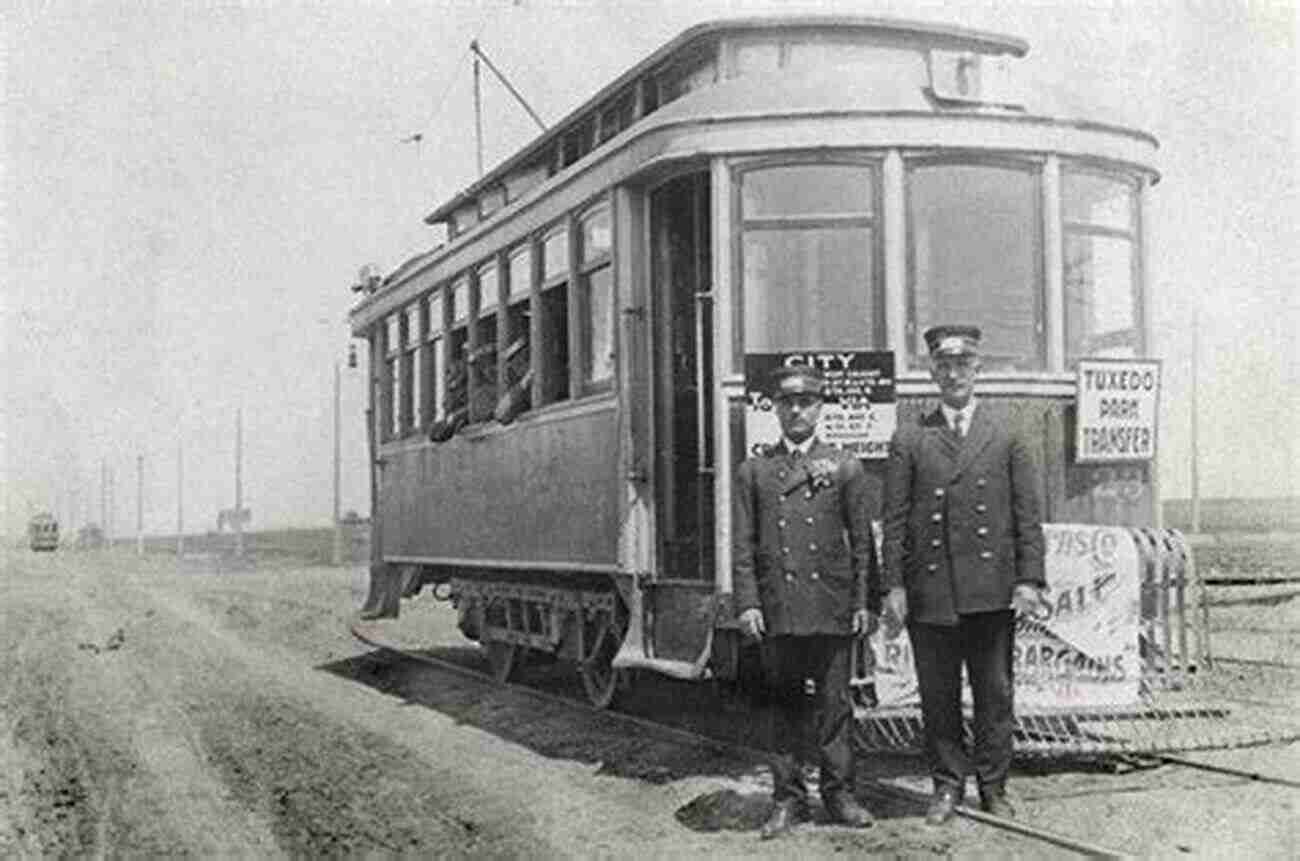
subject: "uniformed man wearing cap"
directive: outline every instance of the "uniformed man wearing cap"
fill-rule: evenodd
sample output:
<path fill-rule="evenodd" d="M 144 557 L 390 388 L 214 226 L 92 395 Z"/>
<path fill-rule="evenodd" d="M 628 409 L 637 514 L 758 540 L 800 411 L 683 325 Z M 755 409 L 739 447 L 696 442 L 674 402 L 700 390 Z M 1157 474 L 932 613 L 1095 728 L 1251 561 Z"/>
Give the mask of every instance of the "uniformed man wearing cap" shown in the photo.
<path fill-rule="evenodd" d="M 824 381 L 817 370 L 804 364 L 783 367 L 773 375 L 771 391 L 783 437 L 778 444 L 747 460 L 737 469 L 733 499 L 733 578 L 739 620 L 746 635 L 759 641 L 770 704 L 769 747 L 777 753 L 773 763 L 775 806 L 761 833 L 765 839 L 779 836 L 808 814 L 803 765 L 812 759 L 808 736 L 815 734 L 821 799 L 830 820 L 857 827 L 871 825 L 871 814 L 854 798 L 853 761 L 850 744 L 852 709 L 849 693 L 852 638 L 872 630 L 879 607 L 879 574 L 870 524 L 870 490 L 860 461 L 818 440 L 815 432 L 823 401 Z M 806 694 L 807 679 L 814 683 L 815 701 Z"/>
<path fill-rule="evenodd" d="M 915 423 L 896 430 L 886 471 L 884 510 L 884 576 L 887 613 L 907 623 L 921 696 L 927 752 L 935 786 L 926 820 L 935 825 L 948 820 L 963 797 L 967 773 L 975 771 L 983 809 L 997 816 L 1015 816 L 1004 790 L 1012 754 L 1014 614 L 1037 612 L 1044 587 L 1044 541 L 1040 521 L 1038 468 L 1025 435 L 996 418 L 975 396 L 974 387 L 980 368 L 980 330 L 973 326 L 937 326 L 925 332 L 933 378 L 939 389 L 940 405 Z M 963 747 L 961 685 L 963 663 L 970 681 L 974 704 L 974 746 L 969 757 Z"/>

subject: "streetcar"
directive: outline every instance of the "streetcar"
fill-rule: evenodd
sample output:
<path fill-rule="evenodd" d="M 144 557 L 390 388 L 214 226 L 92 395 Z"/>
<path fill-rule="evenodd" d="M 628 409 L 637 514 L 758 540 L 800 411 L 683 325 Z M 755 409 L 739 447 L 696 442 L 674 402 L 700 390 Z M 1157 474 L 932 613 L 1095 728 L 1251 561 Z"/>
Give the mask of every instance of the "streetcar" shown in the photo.
<path fill-rule="evenodd" d="M 730 525 L 732 471 L 754 446 L 751 365 L 757 357 L 887 355 L 877 375 L 892 385 L 892 402 L 861 455 L 879 495 L 889 428 L 936 405 L 922 332 L 934 323 L 971 322 L 985 332 L 980 407 L 1031 429 L 1041 464 L 1045 522 L 1159 527 L 1155 459 L 1082 460 L 1075 437 L 1080 362 L 1146 360 L 1153 345 L 1146 222 L 1159 144 L 1148 132 L 1062 108 L 1019 67 L 1028 43 L 1011 36 L 933 24 L 860 17 L 782 17 L 713 21 L 690 28 L 623 73 L 537 138 L 425 216 L 447 240 L 369 283 L 350 315 L 351 332 L 369 346 L 373 519 L 370 616 L 390 616 L 425 587 L 456 604 L 464 633 L 481 644 L 498 679 L 509 679 L 531 652 L 573 661 L 593 704 L 607 707 L 638 669 L 685 679 L 733 679 L 744 672 L 746 650 L 733 618 Z"/>
<path fill-rule="evenodd" d="M 34 514 L 30 519 L 28 525 L 28 542 L 31 550 L 39 552 L 55 551 L 59 545 L 59 526 L 57 520 L 53 514 L 46 512 Z"/>

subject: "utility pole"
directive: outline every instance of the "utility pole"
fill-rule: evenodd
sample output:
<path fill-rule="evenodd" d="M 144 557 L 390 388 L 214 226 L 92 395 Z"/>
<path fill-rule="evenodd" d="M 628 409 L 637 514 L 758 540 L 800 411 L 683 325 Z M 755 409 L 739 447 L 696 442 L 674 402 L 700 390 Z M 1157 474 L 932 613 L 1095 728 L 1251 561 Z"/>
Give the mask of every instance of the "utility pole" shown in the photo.
<path fill-rule="evenodd" d="M 99 487 L 100 493 L 100 522 L 101 530 L 106 536 L 107 510 L 107 466 L 106 461 L 101 460 L 101 466 Z"/>
<path fill-rule="evenodd" d="M 108 500 L 105 531 L 106 544 L 109 549 L 112 549 L 113 535 L 114 531 L 113 526 L 113 522 L 115 518 L 115 485 L 113 469 L 109 466 L 106 473 L 107 481 L 107 494 Z"/>
<path fill-rule="evenodd" d="M 143 556 L 144 552 L 143 520 L 144 470 L 144 455 L 137 455 L 137 526 L 136 547 L 137 555 Z"/>
<path fill-rule="evenodd" d="M 178 560 L 184 556 L 183 512 L 183 490 L 184 486 L 183 473 L 183 443 L 178 438 L 177 451 L 177 545 L 176 551 Z"/>
<path fill-rule="evenodd" d="M 1191 390 L 1190 407 L 1191 411 L 1190 430 L 1190 447 L 1191 517 L 1190 531 L 1194 534 L 1199 534 L 1201 530 L 1198 425 L 1199 416 L 1198 389 L 1199 327 L 1200 314 L 1198 305 L 1194 310 L 1191 371 Z"/>
<path fill-rule="evenodd" d="M 339 363 L 336 359 L 334 363 L 333 394 L 333 513 L 332 562 L 335 567 L 342 564 L 342 540 L 340 506 L 341 450 L 340 437 L 341 433 L 340 400 L 341 378 Z"/>
<path fill-rule="evenodd" d="M 235 474 L 235 506 L 234 515 L 236 546 L 235 556 L 242 559 L 244 552 L 244 547 L 242 523 L 242 408 L 237 408 L 236 421 Z"/>

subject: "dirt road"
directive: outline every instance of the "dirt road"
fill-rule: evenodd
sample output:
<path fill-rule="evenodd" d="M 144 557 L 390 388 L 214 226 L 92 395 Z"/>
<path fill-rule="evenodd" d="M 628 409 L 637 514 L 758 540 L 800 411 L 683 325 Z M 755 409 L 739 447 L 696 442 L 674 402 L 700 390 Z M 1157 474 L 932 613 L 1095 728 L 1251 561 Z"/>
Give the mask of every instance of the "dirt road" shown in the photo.
<path fill-rule="evenodd" d="M 750 828 L 764 814 L 764 772 L 756 763 L 628 735 L 624 729 L 540 705 L 525 695 L 412 674 L 377 659 L 348 635 L 347 626 L 363 585 L 354 571 L 284 567 L 224 571 L 209 563 L 105 554 L 7 552 L 0 584 L 0 856 L 69 854 L 262 856 L 392 852 L 449 857 L 515 857 L 828 855 L 845 851 L 885 854 L 1041 854 L 1043 849 L 961 822 L 946 830 L 926 829 L 910 810 L 897 810 L 868 832 L 808 827 L 776 846 L 758 843 Z M 1095 783 L 1086 775 L 1023 776 L 1027 815 L 1046 825 L 1073 825 L 1073 833 L 1140 852 L 1234 847 L 1284 855 L 1296 846 L 1295 790 L 1274 791 L 1231 779 L 1186 775 L 1153 785 L 1150 774 Z M 1238 759 L 1277 771 L 1297 765 L 1295 748 L 1237 753 Z M 455 643 L 451 615 L 434 604 L 431 630 Z"/>

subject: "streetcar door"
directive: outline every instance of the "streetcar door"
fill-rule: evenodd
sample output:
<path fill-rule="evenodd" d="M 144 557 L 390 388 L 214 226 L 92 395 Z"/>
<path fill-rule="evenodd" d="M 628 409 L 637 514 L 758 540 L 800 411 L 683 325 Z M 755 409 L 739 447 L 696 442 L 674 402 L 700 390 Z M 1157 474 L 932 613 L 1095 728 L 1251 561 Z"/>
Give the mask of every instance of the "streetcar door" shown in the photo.
<path fill-rule="evenodd" d="M 712 402 L 712 328 L 709 176 L 701 171 L 670 180 L 652 191 L 650 210 L 654 363 L 656 524 L 658 567 L 661 578 L 712 582 L 714 561 L 714 516 Z"/>

